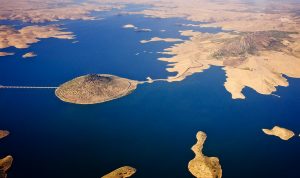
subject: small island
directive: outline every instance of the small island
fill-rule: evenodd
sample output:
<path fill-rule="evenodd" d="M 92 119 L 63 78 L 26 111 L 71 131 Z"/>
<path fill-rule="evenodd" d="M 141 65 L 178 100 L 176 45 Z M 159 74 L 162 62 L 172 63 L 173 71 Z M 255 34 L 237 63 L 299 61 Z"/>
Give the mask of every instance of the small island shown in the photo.
<path fill-rule="evenodd" d="M 124 28 L 130 28 L 137 29 L 137 27 L 135 25 L 131 24 L 127 24 L 122 27 Z"/>
<path fill-rule="evenodd" d="M 164 42 L 183 42 L 183 41 L 182 39 L 172 38 L 166 38 L 154 37 L 149 40 L 141 40 L 140 43 L 141 43 L 145 44 L 143 43 L 156 42 L 161 42 L 159 41 Z"/>
<path fill-rule="evenodd" d="M 192 147 L 192 151 L 195 153 L 195 158 L 190 161 L 188 165 L 188 168 L 192 175 L 193 175 L 198 178 L 221 178 L 222 176 L 222 171 L 221 166 L 217 157 L 209 157 L 205 156 L 202 152 L 203 148 L 203 145 L 207 137 L 205 133 L 201 131 L 199 131 L 196 136 L 197 140 L 197 143 Z"/>
<path fill-rule="evenodd" d="M 63 84 L 56 89 L 55 93 L 57 97 L 63 101 L 76 104 L 95 104 L 113 100 L 127 95 L 131 93 L 136 89 L 138 82 L 136 81 L 127 79 L 112 75 L 104 74 L 91 74 L 89 75 L 81 76 Z"/>
<path fill-rule="evenodd" d="M 0 130 L 0 139 L 1 139 L 9 135 L 9 131 L 5 130 Z"/>
<path fill-rule="evenodd" d="M 12 156 L 9 155 L 1 159 L 0 160 L 0 178 L 6 178 L 7 176 L 7 172 L 10 167 L 11 167 L 13 160 Z M 4 130 L 0 130 L 0 139 L 1 139 L 9 135 L 9 131 Z"/>
<path fill-rule="evenodd" d="M 31 58 L 37 56 L 34 52 L 29 52 L 23 55 L 21 56 L 24 58 Z"/>
<path fill-rule="evenodd" d="M 293 131 L 289 130 L 288 129 L 277 126 L 274 126 L 271 130 L 267 129 L 262 129 L 262 130 L 265 134 L 270 135 L 276 136 L 283 140 L 288 140 L 294 136 L 295 135 Z"/>
<path fill-rule="evenodd" d="M 6 173 L 11 166 L 13 161 L 13 160 L 12 156 L 9 155 L 2 159 L 0 159 L 0 178 L 5 178 L 7 177 L 7 173 Z"/>
<path fill-rule="evenodd" d="M 122 167 L 117 169 L 113 171 L 102 177 L 100 178 L 124 178 L 131 177 L 136 171 L 136 169 L 132 167 L 128 166 L 124 166 Z"/>

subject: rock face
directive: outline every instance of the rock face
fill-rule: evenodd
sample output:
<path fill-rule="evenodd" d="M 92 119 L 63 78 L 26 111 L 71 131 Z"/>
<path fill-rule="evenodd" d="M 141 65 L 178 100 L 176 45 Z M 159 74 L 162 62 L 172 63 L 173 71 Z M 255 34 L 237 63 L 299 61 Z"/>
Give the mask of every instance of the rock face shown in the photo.
<path fill-rule="evenodd" d="M 55 93 L 57 97 L 66 102 L 78 104 L 92 104 L 101 103 L 122 97 L 128 95 L 136 89 L 138 83 L 139 82 L 111 75 L 103 74 L 93 74 L 91 75 L 81 76 L 63 84 L 58 88 L 56 89 Z"/>
<path fill-rule="evenodd" d="M 128 166 L 124 166 L 124 167 L 119 168 L 104 176 L 101 178 L 124 178 L 131 177 L 136 171 L 136 169 Z"/>
<path fill-rule="evenodd" d="M 189 162 L 188 167 L 189 170 L 195 177 L 200 178 L 221 178 L 222 176 L 222 171 L 221 166 L 217 157 L 208 157 L 206 156 L 202 153 L 203 145 L 207 137 L 205 133 L 201 131 L 197 133 L 197 142 L 192 148 L 192 150 L 195 154 L 195 158 Z"/>
<path fill-rule="evenodd" d="M 0 139 L 1 139 L 9 135 L 9 131 L 4 130 L 0 130 Z"/>
<path fill-rule="evenodd" d="M 294 136 L 295 135 L 293 131 L 280 127 L 276 126 L 274 126 L 273 129 L 269 130 L 270 129 L 262 129 L 262 130 L 265 134 L 270 135 L 276 136 L 282 139 L 283 140 L 288 140 Z"/>
<path fill-rule="evenodd" d="M 12 156 L 9 155 L 2 159 L 0 159 L 0 178 L 6 178 L 7 176 L 6 171 L 7 173 L 7 170 L 11 167 L 13 160 Z"/>

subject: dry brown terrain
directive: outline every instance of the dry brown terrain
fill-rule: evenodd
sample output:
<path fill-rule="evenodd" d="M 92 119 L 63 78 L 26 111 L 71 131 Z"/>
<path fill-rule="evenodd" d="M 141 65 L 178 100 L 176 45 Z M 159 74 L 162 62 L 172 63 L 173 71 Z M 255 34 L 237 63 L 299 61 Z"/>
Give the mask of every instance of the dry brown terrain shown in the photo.
<path fill-rule="evenodd" d="M 34 52 L 29 52 L 23 55 L 21 56 L 24 58 L 29 58 L 37 56 Z"/>
<path fill-rule="evenodd" d="M 103 74 L 95 74 L 91 75 L 88 75 L 76 78 L 70 81 L 63 84 L 58 88 L 56 89 L 55 93 L 57 97 L 66 102 L 78 104 L 92 104 L 101 103 L 122 97 L 128 95 L 136 89 L 138 82 L 131 80 L 111 75 Z"/>
<path fill-rule="evenodd" d="M 300 6 L 300 2 L 272 1 L 266 1 L 259 3 L 248 3 L 241 1 L 226 1 L 190 0 L 185 1 L 177 0 L 164 0 L 156 1 L 144 0 L 140 1 L 134 0 L 129 0 L 130 3 L 150 4 L 152 7 L 142 11 L 134 12 L 127 12 L 130 14 L 142 14 L 149 17 L 158 18 L 169 18 L 178 17 L 187 19 L 195 22 L 199 22 L 199 25 L 189 24 L 182 24 L 188 27 L 190 26 L 209 27 L 219 27 L 225 30 L 233 30 L 215 34 L 204 34 L 199 32 L 195 32 L 188 30 L 181 33 L 185 36 L 190 36 L 190 40 L 180 44 L 177 44 L 165 50 L 166 54 L 175 55 L 170 58 L 159 59 L 171 63 L 167 69 L 169 72 L 177 72 L 177 76 L 170 76 L 167 81 L 179 81 L 192 74 L 203 71 L 211 66 L 222 66 L 226 73 L 227 80 L 224 84 L 227 91 L 229 91 L 234 99 L 244 99 L 245 97 L 241 91 L 246 87 L 251 88 L 261 94 L 269 95 L 276 91 L 276 87 L 281 86 L 288 86 L 288 81 L 283 75 L 295 78 L 300 78 L 300 34 L 299 36 L 300 22 L 299 14 Z M 200 22 L 207 22 L 201 25 Z"/>
<path fill-rule="evenodd" d="M 0 57 L 5 56 L 14 55 L 14 53 L 2 52 L 0 52 Z"/>
<path fill-rule="evenodd" d="M 9 155 L 2 159 L 0 159 L 0 178 L 6 178 L 7 176 L 7 170 L 11 167 L 13 160 L 12 156 Z"/>
<path fill-rule="evenodd" d="M 262 130 L 265 134 L 270 135 L 276 136 L 283 140 L 288 140 L 294 136 L 295 135 L 293 131 L 289 130 L 288 129 L 277 126 L 274 126 L 271 130 L 267 129 L 262 129 Z"/>
<path fill-rule="evenodd" d="M 227 78 L 225 84 L 225 89 L 232 94 L 232 98 L 236 99 L 238 98 L 243 99 L 246 97 L 242 94 L 242 90 L 246 87 L 252 88 L 259 93 L 268 95 L 276 91 L 276 86 L 288 86 L 288 81 L 283 75 L 296 78 L 300 78 L 300 54 L 297 48 L 293 48 L 299 43 L 297 34 L 288 32 L 272 31 L 250 32 L 242 32 L 222 33 L 212 34 L 190 31 L 183 31 L 182 35 L 190 37 L 190 40 L 175 45 L 165 50 L 164 54 L 175 55 L 169 58 L 161 58 L 159 59 L 171 63 L 167 69 L 170 72 L 177 72 L 177 76 L 170 76 L 167 81 L 180 81 L 197 72 L 201 72 L 207 69 L 211 66 L 222 66 Z"/>
<path fill-rule="evenodd" d="M 167 69 L 171 72 L 177 72 L 177 76 L 169 76 L 168 81 L 179 81 L 192 74 L 203 71 L 211 66 L 221 66 L 226 74 L 225 89 L 231 93 L 233 99 L 244 99 L 243 88 L 249 87 L 261 94 L 269 95 L 276 91 L 277 86 L 288 86 L 288 81 L 283 75 L 295 78 L 300 78 L 300 30 L 300 20 L 299 16 L 300 2 L 290 1 L 259 1 L 251 3 L 239 0 L 210 1 L 206 0 L 154 0 L 94 0 L 84 3 L 77 3 L 71 0 L 56 1 L 26 0 L 14 1 L 0 0 L 1 4 L 7 4 L 0 7 L 0 19 L 13 20 L 19 20 L 38 23 L 48 21 L 55 21 L 65 19 L 74 19 L 91 20 L 95 19 L 89 12 L 110 10 L 114 8 L 121 8 L 128 4 L 150 5 L 145 10 L 123 13 L 132 14 L 140 14 L 153 18 L 184 18 L 197 24 L 181 24 L 187 27 L 218 27 L 226 31 L 215 34 L 206 34 L 189 30 L 182 32 L 183 36 L 190 36 L 190 39 L 180 44 L 175 45 L 165 50 L 166 54 L 175 55 L 172 57 L 159 59 L 171 63 Z M 12 47 L 23 48 L 43 37 L 31 37 L 27 40 L 27 36 L 19 35 L 20 31 L 2 25 L 0 32 L 5 35 L 0 38 L 0 48 Z M 162 41 L 171 41 L 157 37 L 141 42 Z M 13 54 L 1 51 L 0 56 Z M 38 27 L 27 27 L 32 31 Z M 66 34 L 67 40 L 72 34 Z M 48 33 L 43 32 L 46 39 Z M 137 28 L 129 24 L 129 27 Z"/>
<path fill-rule="evenodd" d="M 0 130 L 0 139 L 1 139 L 9 135 L 9 131 L 5 130 Z"/>
<path fill-rule="evenodd" d="M 129 0 L 128 3 L 148 4 L 152 6 L 152 7 L 142 11 L 134 12 L 128 12 L 132 14 L 142 14 L 149 17 L 160 18 L 168 18 L 179 17 L 198 22 L 207 22 L 206 24 L 200 26 L 215 27 L 220 27 L 227 30 L 246 31 L 262 31 L 271 30 L 288 31 L 293 32 L 299 30 L 299 20 L 297 12 L 299 9 L 299 2 L 291 1 L 277 1 L 273 0 L 253 3 L 249 3 L 239 0 L 230 1 L 232 0 L 215 1 L 203 0 L 188 0 L 184 1 L 180 0 L 161 0 L 157 1 L 145 0 Z M 120 0 L 112 0 L 115 2 L 120 2 Z"/>
<path fill-rule="evenodd" d="M 164 42 L 182 42 L 183 40 L 182 39 L 172 38 L 164 38 L 154 37 L 149 40 L 143 40 L 139 41 L 142 43 L 157 42 L 161 41 Z"/>
<path fill-rule="evenodd" d="M 0 50 L 3 49 L 10 47 L 14 47 L 19 49 L 28 48 L 31 44 L 36 43 L 40 41 L 40 39 L 50 38 L 65 39 L 73 39 L 74 35 L 71 32 L 61 31 L 64 30 L 59 27 L 54 25 L 44 26 L 36 26 L 38 25 L 31 26 L 27 26 L 18 30 L 17 30 L 10 26 L 4 25 L 0 25 Z M 8 53 L 2 52 L 0 56 L 11 55 L 12 55 L 12 53 Z"/>
<path fill-rule="evenodd" d="M 136 171 L 136 169 L 128 166 L 124 166 L 124 167 L 119 168 L 104 176 L 101 178 L 124 178 L 131 177 Z"/>
<path fill-rule="evenodd" d="M 222 176 L 222 171 L 221 166 L 217 157 L 209 157 L 205 156 L 202 152 L 204 143 L 207 137 L 205 133 L 200 131 L 196 134 L 197 142 L 192 148 L 192 150 L 195 154 L 195 158 L 190 161 L 188 165 L 189 170 L 195 177 L 200 178 L 221 178 Z"/>
<path fill-rule="evenodd" d="M 12 156 L 8 155 L 10 156 L 6 156 L 5 158 L 0 159 L 0 178 L 6 178 L 7 176 L 7 172 L 10 167 L 11 167 L 13 159 Z M 0 130 L 0 139 L 1 139 L 9 135 L 9 131 L 4 130 Z"/>
<path fill-rule="evenodd" d="M 20 0 L 16 1 L 6 0 L 0 0 L 0 4 L 4 4 L 0 8 L 0 20 L 20 20 L 24 22 L 41 23 L 50 21 L 67 20 L 65 19 L 74 20 L 93 20 L 96 18 L 89 14 L 94 11 L 106 11 L 110 10 L 114 8 L 121 8 L 122 6 L 114 4 L 105 4 L 97 2 L 91 2 L 93 1 L 79 3 L 75 1 L 69 0 Z"/>
<path fill-rule="evenodd" d="M 75 1 L 69 0 L 20 0 L 16 1 L 6 0 L 0 0 L 0 20 L 19 20 L 24 22 L 37 23 L 42 23 L 51 21 L 68 20 L 96 20 L 96 18 L 91 15 L 91 12 L 96 11 L 108 11 L 114 8 L 122 8 L 122 5 L 106 3 L 106 4 L 94 1 L 84 2 L 80 3 Z M 72 39 L 73 37 L 72 32 L 63 32 L 60 28 L 52 26 L 27 26 L 20 30 L 14 30 L 12 26 L 0 25 L 0 50 L 8 47 L 13 46 L 17 48 L 27 48 L 30 44 L 38 42 L 40 38 L 49 38 Z M 0 51 L 0 56 L 14 55 L 12 53 L 8 53 L 4 51 Z"/>

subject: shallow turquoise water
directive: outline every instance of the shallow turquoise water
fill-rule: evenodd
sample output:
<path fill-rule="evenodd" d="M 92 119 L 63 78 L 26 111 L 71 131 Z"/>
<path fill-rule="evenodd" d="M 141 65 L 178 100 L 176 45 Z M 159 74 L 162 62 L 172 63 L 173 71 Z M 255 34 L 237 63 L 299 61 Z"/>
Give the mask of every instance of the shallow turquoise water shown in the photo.
<path fill-rule="evenodd" d="M 290 87 L 280 88 L 277 93 L 281 98 L 260 95 L 249 89 L 245 90 L 246 100 L 232 100 L 229 93 L 224 89 L 225 74 L 221 68 L 214 67 L 204 72 L 194 75 L 181 82 L 168 83 L 163 82 L 141 85 L 132 95 L 107 103 L 87 106 L 75 105 L 62 102 L 56 98 L 52 90 L 0 90 L 1 128 L 11 131 L 11 135 L 0 142 L 1 156 L 11 154 L 14 158 L 14 163 L 9 172 L 9 178 L 84 178 L 100 177 L 112 170 L 124 165 L 129 165 L 138 169 L 134 177 L 148 178 L 159 177 L 192 177 L 188 171 L 187 164 L 195 156 L 190 149 L 194 143 L 197 131 L 204 131 L 209 135 L 203 150 L 206 155 L 219 157 L 225 178 L 239 177 L 248 178 L 284 177 L 291 178 L 298 177 L 300 140 L 298 136 L 286 142 L 275 137 L 267 136 L 260 129 L 270 128 L 277 124 L 299 133 L 300 80 L 290 79 Z M 79 42 L 74 44 L 67 40 L 48 39 L 32 45 L 30 49 L 21 50 L 9 49 L 17 52 L 15 56 L 0 58 L 0 85 L 46 85 L 56 86 L 72 78 L 90 73 L 107 73 L 138 80 L 143 80 L 147 77 L 156 78 L 164 78 L 171 74 L 165 71 L 166 63 L 156 60 L 161 55 L 155 53 L 169 46 L 171 43 L 151 43 L 143 45 L 138 41 L 156 36 L 163 37 L 180 37 L 178 31 L 186 28 L 175 24 L 189 22 L 179 19 L 149 19 L 138 16 L 125 16 L 107 15 L 106 19 L 101 21 L 65 21 L 63 27 L 75 33 Z M 137 33 L 130 29 L 120 28 L 127 23 L 132 23 L 139 27 L 154 29 L 149 33 Z M 35 51 L 39 56 L 31 59 L 21 59 L 21 55 L 29 51 Z M 198 29 L 207 32 L 216 32 L 220 29 Z M 164 33 L 159 31 L 164 29 L 168 31 Z M 154 53 L 142 53 L 146 50 Z"/>

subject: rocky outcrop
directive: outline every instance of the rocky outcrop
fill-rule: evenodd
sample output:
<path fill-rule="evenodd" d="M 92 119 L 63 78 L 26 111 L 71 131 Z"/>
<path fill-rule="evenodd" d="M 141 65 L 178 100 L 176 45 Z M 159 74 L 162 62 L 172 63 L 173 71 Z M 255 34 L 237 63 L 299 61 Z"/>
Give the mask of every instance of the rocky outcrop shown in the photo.
<path fill-rule="evenodd" d="M 0 178 L 5 178 L 7 177 L 7 173 L 6 173 L 9 168 L 11 167 L 13 160 L 12 156 L 9 155 L 2 159 L 0 159 Z M 9 135 L 9 131 L 4 130 L 0 130 L 0 139 L 1 139 Z"/>
<path fill-rule="evenodd" d="M 197 142 L 192 148 L 192 150 L 195 154 L 195 158 L 190 161 L 188 165 L 188 168 L 192 175 L 193 175 L 197 178 L 221 178 L 222 176 L 222 171 L 221 166 L 217 157 L 209 157 L 205 156 L 202 152 L 203 148 L 203 145 L 207 137 L 205 133 L 201 131 L 197 133 Z"/>
<path fill-rule="evenodd" d="M 76 78 L 70 81 L 63 84 L 58 88 L 56 89 L 55 93 L 57 97 L 66 102 L 78 104 L 92 104 L 101 103 L 122 97 L 128 95 L 136 89 L 138 82 L 131 80 L 111 75 L 103 74 L 91 74 L 93 75 L 88 75 Z"/>
<path fill-rule="evenodd" d="M 12 156 L 9 155 L 2 159 L 0 159 L 0 178 L 5 178 L 7 177 L 7 173 L 6 173 L 9 168 L 11 167 L 13 160 Z"/>
<path fill-rule="evenodd" d="M 262 130 L 265 134 L 270 135 L 276 136 L 283 140 L 288 140 L 294 136 L 295 135 L 293 131 L 289 130 L 288 129 L 277 126 L 274 126 L 271 130 L 267 129 L 262 129 Z"/>
<path fill-rule="evenodd" d="M 0 139 L 1 139 L 9 135 L 9 131 L 5 130 L 0 130 Z"/>
<path fill-rule="evenodd" d="M 102 177 L 100 178 L 124 178 L 131 177 L 136 171 L 136 169 L 129 166 L 125 166 L 120 168 L 119 168 Z"/>

